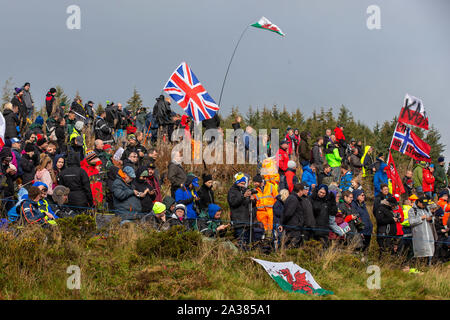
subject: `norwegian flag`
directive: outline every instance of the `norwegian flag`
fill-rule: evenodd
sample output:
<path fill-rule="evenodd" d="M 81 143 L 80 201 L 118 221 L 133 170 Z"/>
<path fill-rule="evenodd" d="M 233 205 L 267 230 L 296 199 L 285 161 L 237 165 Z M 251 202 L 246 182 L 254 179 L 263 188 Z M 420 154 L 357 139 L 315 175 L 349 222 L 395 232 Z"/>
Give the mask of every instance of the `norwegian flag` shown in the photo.
<path fill-rule="evenodd" d="M 392 186 L 392 194 L 396 194 L 400 195 L 406 192 L 405 191 L 405 190 L 400 176 L 395 166 L 394 160 L 392 156 L 390 150 L 389 152 L 389 157 L 386 168 L 385 168 L 388 178 L 389 179 Z"/>
<path fill-rule="evenodd" d="M 406 93 L 404 101 L 404 105 L 401 110 L 399 117 L 399 121 L 404 123 L 428 130 L 429 128 L 429 122 L 428 117 L 425 111 L 422 100 Z"/>
<path fill-rule="evenodd" d="M 197 124 L 202 121 L 213 117 L 219 109 L 219 107 L 211 97 L 199 81 L 186 62 L 182 62 L 178 68 L 173 73 L 166 84 L 163 90 L 171 96 L 186 113 L 188 115 L 195 120 Z"/>
<path fill-rule="evenodd" d="M 411 157 L 416 160 L 421 161 L 431 162 L 430 153 L 431 149 L 430 145 L 423 141 L 408 127 L 402 122 L 398 122 L 394 133 L 391 145 L 391 149 L 398 151 Z"/>

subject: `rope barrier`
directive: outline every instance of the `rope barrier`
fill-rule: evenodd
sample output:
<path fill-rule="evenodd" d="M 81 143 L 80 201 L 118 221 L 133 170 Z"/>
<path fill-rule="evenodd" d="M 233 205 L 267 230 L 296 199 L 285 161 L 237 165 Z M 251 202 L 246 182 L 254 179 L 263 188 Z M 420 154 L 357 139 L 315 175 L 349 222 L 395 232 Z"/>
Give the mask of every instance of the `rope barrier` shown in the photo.
<path fill-rule="evenodd" d="M 413 237 L 397 236 L 399 235 L 391 236 L 387 235 L 375 234 L 376 238 L 387 238 L 396 239 L 413 240 Z M 56 206 L 61 207 L 83 209 L 83 211 L 94 210 L 99 210 L 95 207 L 87 207 L 68 205 L 60 205 L 56 204 Z M 303 227 L 295 227 L 302 231 L 307 230 L 311 231 L 315 231 L 330 232 L 332 229 L 313 228 Z M 414 240 L 420 240 L 426 242 L 433 242 L 439 244 L 445 244 L 450 245 L 450 241 L 442 241 L 423 239 L 414 238 Z M 112 213 L 116 215 L 119 215 L 125 211 L 113 210 L 106 210 L 101 212 L 101 214 L 105 214 Z M 154 211 L 148 212 L 128 211 L 125 213 L 133 214 L 137 214 L 143 216 L 151 214 Z M 230 222 L 233 224 L 242 224 L 250 226 L 251 224 L 247 221 L 243 221 L 235 220 Z M 187 220 L 191 220 L 210 221 L 214 219 L 198 217 L 194 219 L 190 219 L 186 218 Z M 280 224 L 276 224 L 276 226 L 281 226 L 286 229 L 295 228 L 294 226 L 284 225 Z M 350 231 L 345 234 L 354 235 L 361 234 L 361 232 L 354 232 Z M 0 199 L 0 201 L 9 201 L 18 202 L 18 200 L 8 199 Z M 253 228 L 262 222 L 252 222 Z M 50 207 L 52 205 L 49 203 Z"/>

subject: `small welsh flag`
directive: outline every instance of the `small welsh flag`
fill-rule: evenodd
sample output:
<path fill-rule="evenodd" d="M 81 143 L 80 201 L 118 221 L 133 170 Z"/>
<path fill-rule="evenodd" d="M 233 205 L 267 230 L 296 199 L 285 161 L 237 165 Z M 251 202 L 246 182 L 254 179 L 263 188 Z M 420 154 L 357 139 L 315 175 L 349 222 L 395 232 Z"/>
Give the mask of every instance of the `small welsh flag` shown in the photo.
<path fill-rule="evenodd" d="M 286 36 L 285 35 L 277 25 L 271 23 L 267 18 L 263 17 L 258 21 L 258 22 L 251 25 L 251 26 L 264 29 L 269 30 L 278 34 L 282 36 Z"/>
<path fill-rule="evenodd" d="M 304 294 L 321 296 L 333 294 L 333 292 L 321 288 L 316 282 L 309 271 L 302 268 L 292 262 L 283 262 L 279 263 L 268 261 L 253 258 L 251 259 L 262 265 L 266 271 L 277 284 L 285 291 L 292 292 L 296 292 Z"/>

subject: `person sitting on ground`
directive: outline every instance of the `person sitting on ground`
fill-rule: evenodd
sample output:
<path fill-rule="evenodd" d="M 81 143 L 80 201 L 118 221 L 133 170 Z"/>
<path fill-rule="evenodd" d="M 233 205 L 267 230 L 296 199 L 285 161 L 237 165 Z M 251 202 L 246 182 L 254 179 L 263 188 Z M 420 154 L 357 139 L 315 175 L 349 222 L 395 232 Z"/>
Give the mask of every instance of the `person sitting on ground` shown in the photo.
<path fill-rule="evenodd" d="M 187 219 L 185 219 L 186 213 L 187 210 L 185 205 L 180 203 L 176 205 L 175 209 L 175 213 L 161 226 L 161 230 L 165 231 L 175 226 L 183 226 L 187 231 L 188 227 Z"/>
<path fill-rule="evenodd" d="M 222 208 L 221 207 L 213 203 L 208 205 L 208 215 L 207 228 L 199 231 L 206 236 L 211 237 L 219 237 L 224 235 L 226 231 L 230 226 L 230 224 L 223 224 L 220 219 L 221 217 L 222 212 Z"/>
<path fill-rule="evenodd" d="M 28 199 L 22 202 L 20 209 L 21 217 L 24 217 L 26 224 L 36 224 L 43 225 L 47 224 L 47 219 L 54 219 L 53 215 L 47 212 L 44 212 L 39 209 L 38 203 L 41 199 L 42 194 L 40 188 L 33 186 L 31 186 L 28 191 Z"/>
<path fill-rule="evenodd" d="M 202 176 L 203 180 L 203 184 L 200 188 L 198 192 L 199 199 L 199 209 L 200 211 L 204 211 L 208 210 L 208 206 L 211 204 L 215 203 L 214 196 L 214 191 L 212 190 L 213 184 L 213 182 L 212 175 L 208 174 L 203 174 Z"/>
<path fill-rule="evenodd" d="M 161 228 L 167 220 L 167 209 L 166 205 L 160 202 L 155 202 L 152 207 L 150 214 L 145 215 L 142 219 L 142 223 L 147 223 L 153 228 L 157 230 L 160 230 Z"/>
<path fill-rule="evenodd" d="M 56 186 L 54 190 L 53 191 L 52 197 L 54 202 L 55 202 L 54 209 L 55 215 L 56 215 L 61 218 L 72 217 L 73 217 L 79 214 L 79 212 L 75 211 L 69 206 L 67 205 L 68 201 L 68 196 L 70 192 L 70 189 L 63 186 Z"/>
<path fill-rule="evenodd" d="M 186 207 L 186 220 L 188 220 L 189 226 L 191 228 L 196 228 L 196 220 L 198 217 L 198 213 L 196 209 L 199 199 L 195 188 L 199 187 L 198 182 L 198 178 L 192 174 L 188 174 L 185 182 L 183 186 L 176 190 L 175 195 L 175 199 L 177 203 L 183 203 Z"/>
<path fill-rule="evenodd" d="M 112 186 L 114 206 L 117 217 L 118 215 L 123 221 L 137 220 L 141 219 L 145 214 L 142 214 L 142 208 L 140 198 L 142 197 L 142 193 L 135 189 L 131 182 L 136 178 L 134 170 L 130 167 L 127 166 L 122 169 L 124 170 L 119 170 L 118 175 L 114 182 Z"/>
<path fill-rule="evenodd" d="M 134 188 L 141 193 L 142 197 L 140 199 L 142 208 L 142 212 L 149 213 L 152 211 L 153 205 L 153 201 L 155 197 L 155 191 L 153 187 L 147 182 L 147 178 L 149 174 L 145 167 L 139 167 L 136 173 L 136 179 L 134 179 L 133 184 Z"/>

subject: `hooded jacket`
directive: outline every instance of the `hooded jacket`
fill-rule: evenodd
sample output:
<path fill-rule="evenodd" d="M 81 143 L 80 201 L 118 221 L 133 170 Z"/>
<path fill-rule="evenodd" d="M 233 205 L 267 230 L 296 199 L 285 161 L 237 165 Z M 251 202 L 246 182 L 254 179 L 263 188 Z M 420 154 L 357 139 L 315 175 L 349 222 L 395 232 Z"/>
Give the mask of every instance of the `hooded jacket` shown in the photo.
<path fill-rule="evenodd" d="M 117 177 L 112 186 L 114 206 L 116 214 L 117 215 L 121 216 L 122 220 L 137 218 L 139 212 L 140 214 L 142 210 L 141 201 L 135 196 L 133 187 L 125 182 L 122 177 L 118 176 Z"/>
<path fill-rule="evenodd" d="M 196 204 L 194 200 L 194 195 L 198 196 L 194 188 L 189 190 L 189 186 L 193 181 L 196 177 L 192 175 L 188 175 L 185 182 L 183 186 L 176 190 L 175 195 L 175 199 L 177 203 L 183 203 L 186 207 L 187 214 L 186 219 L 196 219 L 197 215 Z"/>
<path fill-rule="evenodd" d="M 384 162 L 381 162 L 380 166 L 374 176 L 374 194 L 375 198 L 380 192 L 380 188 L 381 184 L 388 184 L 388 178 L 385 169 L 387 166 L 388 165 Z"/>
<path fill-rule="evenodd" d="M 422 184 L 423 192 L 433 192 L 434 190 L 435 177 L 434 177 L 429 168 L 423 168 L 423 170 L 422 177 L 423 175 Z"/>
<path fill-rule="evenodd" d="M 303 167 L 302 182 L 306 183 L 310 188 L 314 185 L 317 186 L 317 179 L 316 175 L 312 170 L 309 165 Z"/>
<path fill-rule="evenodd" d="M 70 192 L 68 198 L 68 205 L 82 207 L 91 207 L 93 204 L 93 198 L 88 174 L 80 166 L 80 162 L 78 153 L 69 153 L 67 160 L 67 168 L 62 171 L 59 176 L 59 185 L 62 185 L 70 189 Z"/>

